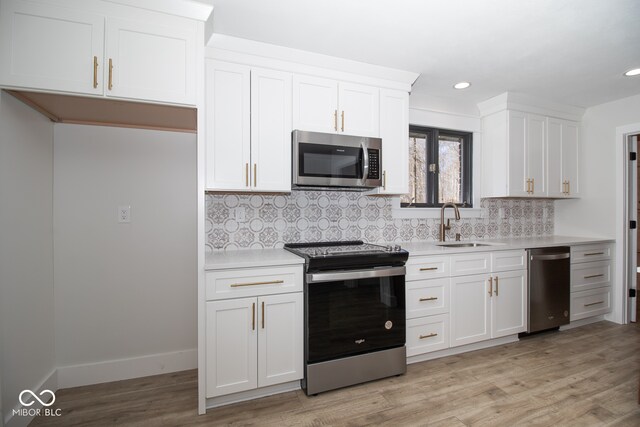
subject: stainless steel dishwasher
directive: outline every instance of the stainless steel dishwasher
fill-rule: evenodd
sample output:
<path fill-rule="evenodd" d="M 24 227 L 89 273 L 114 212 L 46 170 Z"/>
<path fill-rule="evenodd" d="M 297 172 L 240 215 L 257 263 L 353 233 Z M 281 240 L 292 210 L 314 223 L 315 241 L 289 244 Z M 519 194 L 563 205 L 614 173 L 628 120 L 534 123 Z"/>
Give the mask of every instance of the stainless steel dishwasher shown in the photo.
<path fill-rule="evenodd" d="M 536 332 L 561 326 L 569 323 L 570 315 L 570 247 L 548 247 L 548 248 L 528 249 L 528 278 L 529 290 L 528 333 Z"/>

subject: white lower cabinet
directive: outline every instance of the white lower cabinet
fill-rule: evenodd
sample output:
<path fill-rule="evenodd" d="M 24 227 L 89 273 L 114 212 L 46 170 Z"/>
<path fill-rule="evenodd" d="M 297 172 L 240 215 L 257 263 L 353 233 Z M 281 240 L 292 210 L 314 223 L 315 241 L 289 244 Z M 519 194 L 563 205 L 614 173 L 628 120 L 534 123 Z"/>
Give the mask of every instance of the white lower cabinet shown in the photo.
<path fill-rule="evenodd" d="M 206 397 L 211 398 L 299 380 L 303 377 L 303 313 L 302 266 L 269 267 L 207 271 L 206 336 Z"/>
<path fill-rule="evenodd" d="M 526 271 L 520 270 L 506 272 L 496 273 L 494 277 L 493 290 L 493 295 L 491 298 L 491 338 L 496 338 L 516 334 L 527 330 L 528 307 L 527 300 L 527 276 Z"/>
<path fill-rule="evenodd" d="M 449 313 L 429 316 L 417 318 L 407 320 L 406 328 L 407 342 L 407 356 L 409 357 L 418 355 L 437 350 L 443 350 L 449 348 Z"/>
<path fill-rule="evenodd" d="M 575 321 L 603 315 L 611 312 L 611 294 L 612 254 L 612 244 L 592 244 L 571 246 L 571 288 L 570 321 Z"/>

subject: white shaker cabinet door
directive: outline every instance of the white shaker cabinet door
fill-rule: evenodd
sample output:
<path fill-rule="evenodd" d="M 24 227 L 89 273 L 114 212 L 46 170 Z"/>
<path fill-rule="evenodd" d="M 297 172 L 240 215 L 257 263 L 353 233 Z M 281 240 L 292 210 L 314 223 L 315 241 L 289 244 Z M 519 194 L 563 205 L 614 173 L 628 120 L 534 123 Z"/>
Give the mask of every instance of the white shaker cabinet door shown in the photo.
<path fill-rule="evenodd" d="M 291 191 L 291 159 L 292 105 L 291 85 L 292 75 L 284 72 L 256 69 L 251 69 L 251 153 L 252 167 L 251 174 L 253 191 L 263 191 L 286 192 Z"/>
<path fill-rule="evenodd" d="M 451 278 L 451 333 L 450 346 L 454 347 L 485 340 L 491 338 L 490 313 L 490 300 L 488 283 L 489 275 L 485 274 L 455 277 Z"/>
<path fill-rule="evenodd" d="M 547 161 L 548 197 L 565 197 L 566 186 L 564 184 L 563 171 L 562 162 L 563 164 L 562 127 L 562 120 L 551 117 L 547 119 Z"/>
<path fill-rule="evenodd" d="M 310 76 L 295 75 L 293 78 L 293 128 L 306 131 L 313 131 L 331 133 L 337 133 L 339 128 L 338 107 L 338 81 Z"/>
<path fill-rule="evenodd" d="M 383 186 L 378 194 L 405 194 L 409 192 L 409 164 L 408 157 L 409 137 L 408 133 L 409 125 L 409 96 L 407 92 L 392 90 L 380 89 L 380 136 L 382 140 L 382 174 Z"/>
<path fill-rule="evenodd" d="M 517 197 L 525 197 L 529 195 L 528 191 L 528 180 L 531 178 L 528 176 L 527 143 L 527 133 L 526 116 L 524 113 L 516 111 L 508 111 L 508 122 L 507 129 L 508 135 L 507 146 L 509 151 L 508 168 L 507 166 L 508 176 L 508 196 Z"/>
<path fill-rule="evenodd" d="M 369 86 L 350 83 L 340 83 L 338 96 L 339 106 L 339 132 L 345 134 L 359 136 L 378 137 L 380 132 L 379 125 L 380 116 L 379 99 L 379 88 Z"/>
<path fill-rule="evenodd" d="M 206 303 L 206 393 L 207 397 L 213 397 L 257 388 L 257 336 L 258 332 L 257 303 L 257 298 L 243 298 L 209 302 Z"/>
<path fill-rule="evenodd" d="M 579 128 L 577 122 L 569 121 L 563 121 L 562 126 L 562 182 L 566 181 L 566 197 L 580 197 L 579 167 L 578 159 L 579 157 Z"/>
<path fill-rule="evenodd" d="M 259 331 L 258 338 L 258 386 L 262 387 L 301 379 L 303 375 L 303 293 L 291 293 L 261 297 L 257 298 L 260 315 L 258 327 Z"/>
<path fill-rule="evenodd" d="M 196 28 L 166 27 L 143 22 L 137 22 L 107 18 L 105 72 L 106 95 L 110 96 L 180 104 L 195 105 L 196 77 Z"/>
<path fill-rule="evenodd" d="M 526 270 L 521 270 L 497 273 L 494 273 L 493 294 L 491 298 L 492 304 L 492 338 L 497 338 L 514 334 L 526 331 L 527 327 L 527 297 Z"/>
<path fill-rule="evenodd" d="M 540 197 L 546 196 L 547 187 L 546 180 L 546 117 L 532 114 L 527 114 L 527 118 L 526 127 L 527 131 L 526 135 L 526 151 L 525 155 L 527 160 L 527 178 L 531 179 L 531 185 L 532 191 L 531 196 Z"/>
<path fill-rule="evenodd" d="M 250 68 L 245 66 L 215 61 L 206 60 L 205 82 L 206 92 L 205 98 L 206 108 L 205 148 L 206 154 L 206 189 L 211 190 L 221 190 L 250 191 L 250 185 Z"/>
<path fill-rule="evenodd" d="M 0 4 L 0 57 L 0 85 L 99 95 L 103 94 L 103 73 L 105 69 L 103 44 L 104 38 L 104 17 L 86 12 L 43 4 L 12 0 L 3 0 Z"/>

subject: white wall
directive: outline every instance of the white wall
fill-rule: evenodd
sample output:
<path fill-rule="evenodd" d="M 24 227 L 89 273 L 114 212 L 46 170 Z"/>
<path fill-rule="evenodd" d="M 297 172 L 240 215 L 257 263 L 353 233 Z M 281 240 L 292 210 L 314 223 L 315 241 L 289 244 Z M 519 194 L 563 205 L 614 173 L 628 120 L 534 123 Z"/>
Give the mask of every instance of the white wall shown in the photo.
<path fill-rule="evenodd" d="M 640 95 L 639 95 L 592 107 L 586 110 L 581 123 L 580 181 L 581 199 L 560 201 L 555 204 L 555 233 L 561 235 L 595 236 L 617 239 L 615 287 L 614 291 L 612 321 L 621 322 L 623 318 L 622 259 L 624 253 L 619 235 L 622 228 L 622 207 L 619 199 L 622 192 L 623 158 L 623 140 L 616 136 L 617 128 L 640 122 Z"/>
<path fill-rule="evenodd" d="M 2 406 L 7 424 L 13 408 L 17 406 L 19 393 L 25 389 L 37 390 L 46 381 L 55 381 L 53 267 L 52 193 L 53 159 L 53 123 L 4 92 L 0 92 L 0 301 L 1 353 L 0 370 L 2 378 Z M 17 416 L 11 423 L 16 424 Z"/>
<path fill-rule="evenodd" d="M 56 357 L 61 388 L 71 386 L 154 374 L 196 367 L 197 306 L 196 257 L 196 154 L 195 135 L 169 132 L 75 125 L 56 125 L 54 151 L 54 219 L 56 338 Z M 117 223 L 117 208 L 121 205 L 131 205 L 131 223 Z"/>

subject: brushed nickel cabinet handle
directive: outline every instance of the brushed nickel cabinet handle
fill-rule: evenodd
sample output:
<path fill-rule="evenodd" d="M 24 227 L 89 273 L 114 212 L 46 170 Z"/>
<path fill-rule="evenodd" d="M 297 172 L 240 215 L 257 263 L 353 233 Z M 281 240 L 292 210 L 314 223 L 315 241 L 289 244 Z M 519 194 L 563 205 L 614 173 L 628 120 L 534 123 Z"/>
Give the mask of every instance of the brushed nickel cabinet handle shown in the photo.
<path fill-rule="evenodd" d="M 567 195 L 570 195 L 570 180 L 567 180 Z"/>
<path fill-rule="evenodd" d="M 597 302 L 586 304 L 584 304 L 584 307 L 586 307 L 602 304 L 605 302 L 603 301 L 599 301 Z"/>
<path fill-rule="evenodd" d="M 261 321 L 262 325 L 262 329 L 266 328 L 265 327 L 265 303 L 266 302 L 262 301 L 262 317 Z"/>
<path fill-rule="evenodd" d="M 97 88 L 98 84 L 98 78 L 97 74 L 98 70 L 98 60 L 97 56 L 94 56 L 93 59 L 93 88 Z"/>
<path fill-rule="evenodd" d="M 341 113 L 341 131 L 344 132 L 345 122 L 345 114 L 343 110 Z"/>
<path fill-rule="evenodd" d="M 594 274 L 596 275 L 592 275 L 584 276 L 584 279 L 589 279 L 593 278 L 604 277 L 604 274 Z"/>
<path fill-rule="evenodd" d="M 112 58 L 109 58 L 108 64 L 109 63 L 108 82 L 108 90 L 111 91 L 113 87 L 113 63 Z"/>
<path fill-rule="evenodd" d="M 532 177 L 531 182 L 531 194 L 534 194 L 535 192 L 535 181 Z"/>
<path fill-rule="evenodd" d="M 245 166 L 245 179 L 246 187 L 249 187 L 249 163 L 246 163 Z"/>
<path fill-rule="evenodd" d="M 499 292 L 499 278 L 497 275 L 495 278 L 495 296 L 498 296 Z"/>
<path fill-rule="evenodd" d="M 337 115 L 338 117 L 338 111 L 336 110 L 334 110 L 334 129 L 337 133 L 338 129 L 338 120 Z"/>
<path fill-rule="evenodd" d="M 231 288 L 238 287 L 253 286 L 260 285 L 264 285 L 281 284 L 285 282 L 282 280 L 274 280 L 272 281 L 257 282 L 239 283 L 235 283 L 230 285 Z"/>
<path fill-rule="evenodd" d="M 493 277 L 490 277 L 489 280 L 489 296 L 492 297 L 493 295 Z"/>
<path fill-rule="evenodd" d="M 425 298 L 420 298 L 419 300 L 420 302 L 427 301 L 431 301 L 439 299 L 436 297 L 427 297 Z"/>
<path fill-rule="evenodd" d="M 253 177 L 254 179 L 254 187 L 257 187 L 257 163 L 254 163 Z"/>
<path fill-rule="evenodd" d="M 420 268 L 420 271 L 431 271 L 438 270 L 438 267 L 430 267 L 426 268 Z"/>
<path fill-rule="evenodd" d="M 427 335 L 421 335 L 420 334 L 419 339 L 424 339 L 434 337 L 438 335 L 437 333 L 431 333 Z"/>
<path fill-rule="evenodd" d="M 253 303 L 252 306 L 252 330 L 255 330 L 255 303 Z"/>
<path fill-rule="evenodd" d="M 596 252 L 592 253 L 585 253 L 584 256 L 589 256 L 604 255 L 604 252 Z"/>

